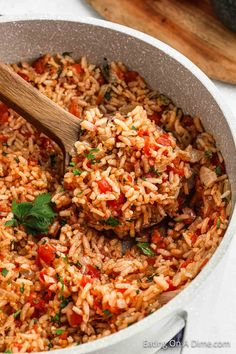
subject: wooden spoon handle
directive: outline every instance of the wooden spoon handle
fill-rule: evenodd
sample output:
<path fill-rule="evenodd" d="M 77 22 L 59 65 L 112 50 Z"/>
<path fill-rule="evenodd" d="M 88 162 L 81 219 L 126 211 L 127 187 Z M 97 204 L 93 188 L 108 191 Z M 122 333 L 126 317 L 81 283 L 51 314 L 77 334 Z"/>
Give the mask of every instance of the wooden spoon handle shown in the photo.
<path fill-rule="evenodd" d="M 5 64 L 0 62 L 0 99 L 35 126 L 37 128 L 58 143 L 59 145 L 64 151 L 69 152 L 73 146 L 73 145 L 78 139 L 80 120 L 60 107 L 28 83 L 17 74 L 8 66 Z"/>

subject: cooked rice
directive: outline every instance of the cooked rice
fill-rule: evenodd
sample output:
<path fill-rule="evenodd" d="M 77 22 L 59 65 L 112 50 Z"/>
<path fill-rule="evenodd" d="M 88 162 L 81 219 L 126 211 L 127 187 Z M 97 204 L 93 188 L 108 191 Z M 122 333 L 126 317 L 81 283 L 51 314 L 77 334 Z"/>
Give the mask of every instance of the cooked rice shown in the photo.
<path fill-rule="evenodd" d="M 108 335 L 126 327 L 155 311 L 174 296 L 194 278 L 207 262 L 219 244 L 227 227 L 230 210 L 230 189 L 223 159 L 211 135 L 204 131 L 199 118 L 186 115 L 166 97 L 150 89 L 136 72 L 130 71 L 121 63 L 105 64 L 103 71 L 83 58 L 77 63 L 67 54 L 53 57 L 47 54 L 31 65 L 27 63 L 13 65 L 14 70 L 43 93 L 76 116 L 83 119 L 81 139 L 75 146 L 70 166 L 62 182 L 58 174 L 62 156 L 56 145 L 12 110 L 0 103 L 1 134 L 0 169 L 0 281 L 0 351 L 24 352 L 39 351 L 75 346 Z M 23 227 L 7 227 L 4 223 L 12 218 L 11 207 L 12 201 L 31 201 L 42 192 L 51 192 L 58 216 L 46 234 L 36 237 L 26 233 Z M 111 236 L 111 229 L 121 237 L 129 235 L 144 248 L 145 255 L 137 245 L 124 249 L 125 242 Z M 38 255 L 39 248 L 46 245 L 55 251 L 53 260 L 45 263 Z M 152 229 L 140 232 L 142 228 L 154 220 L 161 223 Z M 103 178 L 110 186 L 102 193 L 98 186 Z M 167 145 L 157 143 L 159 137 L 164 135 Z M 115 227 L 106 221 L 110 218 L 117 221 Z M 98 229 L 107 229 L 103 233 L 90 228 L 88 224 Z"/>

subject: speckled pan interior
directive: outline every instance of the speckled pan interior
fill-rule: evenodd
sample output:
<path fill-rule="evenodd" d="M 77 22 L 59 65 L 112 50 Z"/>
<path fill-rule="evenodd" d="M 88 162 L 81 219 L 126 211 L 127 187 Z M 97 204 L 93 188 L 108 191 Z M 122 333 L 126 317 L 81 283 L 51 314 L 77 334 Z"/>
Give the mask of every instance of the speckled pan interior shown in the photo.
<path fill-rule="evenodd" d="M 206 129 L 213 133 L 224 155 L 232 187 L 236 185 L 236 157 L 234 144 L 230 130 L 219 107 L 213 97 L 198 79 L 182 65 L 158 48 L 126 34 L 110 29 L 88 24 L 66 21 L 36 20 L 23 21 L 0 23 L 0 56 L 2 61 L 9 62 L 32 59 L 46 52 L 62 52 L 67 51 L 72 52 L 75 59 L 85 54 L 92 63 L 102 63 L 104 56 L 109 60 L 120 60 L 133 69 L 141 73 L 151 87 L 158 90 L 172 98 L 184 111 L 201 117 Z"/>

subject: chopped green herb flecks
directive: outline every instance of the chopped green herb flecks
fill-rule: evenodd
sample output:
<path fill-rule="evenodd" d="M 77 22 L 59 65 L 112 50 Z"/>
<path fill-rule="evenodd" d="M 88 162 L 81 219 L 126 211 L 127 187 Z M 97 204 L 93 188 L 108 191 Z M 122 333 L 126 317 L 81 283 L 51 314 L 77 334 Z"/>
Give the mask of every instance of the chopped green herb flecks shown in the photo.
<path fill-rule="evenodd" d="M 136 291 L 136 294 L 139 294 L 140 292 L 140 290 L 138 288 Z"/>
<path fill-rule="evenodd" d="M 221 221 L 219 217 L 217 220 L 217 225 L 216 223 L 217 229 L 219 229 L 221 225 Z"/>
<path fill-rule="evenodd" d="M 67 221 L 63 219 L 60 221 L 60 225 L 63 226 L 67 224 Z"/>
<path fill-rule="evenodd" d="M 60 297 L 61 302 L 60 307 L 62 309 L 66 307 L 72 300 L 71 296 L 67 297 L 64 297 L 62 294 Z"/>
<path fill-rule="evenodd" d="M 137 131 L 137 128 L 133 125 L 131 129 Z"/>
<path fill-rule="evenodd" d="M 14 159 L 18 164 L 19 162 L 20 161 L 18 157 L 14 157 Z"/>
<path fill-rule="evenodd" d="M 150 173 L 154 173 L 156 176 L 160 176 L 160 172 L 159 172 L 153 167 L 151 167 L 149 171 Z"/>
<path fill-rule="evenodd" d="M 21 311 L 22 310 L 17 310 L 19 311 L 15 312 L 13 316 L 15 319 L 20 315 Z"/>
<path fill-rule="evenodd" d="M 6 268 L 3 268 L 1 272 L 2 276 L 5 277 L 6 277 L 9 272 Z"/>
<path fill-rule="evenodd" d="M 20 288 L 20 291 L 23 295 L 25 288 L 25 284 L 23 282 Z"/>
<path fill-rule="evenodd" d="M 58 314 L 57 312 L 55 316 L 51 316 L 50 320 L 52 321 L 50 322 L 58 322 L 60 319 L 60 314 L 58 311 Z"/>
<path fill-rule="evenodd" d="M 27 232 L 33 235 L 35 235 L 43 233 L 47 233 L 49 227 L 52 223 L 56 215 L 53 210 L 51 204 L 51 197 L 49 193 L 44 193 L 37 196 L 33 202 L 26 202 L 18 203 L 14 200 L 12 204 L 12 212 L 14 215 L 12 221 L 8 221 L 6 226 L 14 226 L 20 224 L 24 226 L 26 231 Z"/>
<path fill-rule="evenodd" d="M 11 349 L 7 349 L 7 351 L 6 349 L 4 353 L 7 354 L 12 354 L 12 350 Z"/>
<path fill-rule="evenodd" d="M 111 98 L 111 91 L 109 90 L 108 92 L 107 90 L 105 94 L 104 97 L 108 102 Z"/>
<path fill-rule="evenodd" d="M 215 169 L 215 172 L 217 176 L 221 176 L 222 175 L 222 171 L 221 166 L 218 165 Z"/>
<path fill-rule="evenodd" d="M 142 180 L 145 181 L 146 181 L 146 178 L 145 177 L 141 177 Z"/>
<path fill-rule="evenodd" d="M 206 150 L 204 153 L 205 157 L 208 158 L 212 158 L 212 152 L 210 150 Z"/>
<path fill-rule="evenodd" d="M 152 282 L 154 277 L 156 274 L 153 274 L 147 277 L 147 282 Z"/>
<path fill-rule="evenodd" d="M 94 148 L 92 149 L 91 149 L 89 153 L 85 155 L 86 158 L 90 161 L 91 161 L 92 164 L 99 162 L 95 160 L 95 155 L 93 154 L 99 152 L 99 149 L 95 148 Z"/>
<path fill-rule="evenodd" d="M 66 331 L 62 329 L 58 329 L 54 332 L 58 335 L 60 335 L 64 333 Z"/>
<path fill-rule="evenodd" d="M 152 256 L 156 255 L 155 254 L 154 252 L 150 247 L 149 243 L 145 242 L 138 242 L 137 245 L 137 247 L 139 247 L 145 255 Z"/>
<path fill-rule="evenodd" d="M 69 165 L 73 167 L 77 164 L 76 163 L 72 161 L 71 161 Z"/>
<path fill-rule="evenodd" d="M 78 168 L 79 169 L 74 169 L 73 172 L 74 176 L 81 175 L 83 171 L 82 170 Z"/>
<path fill-rule="evenodd" d="M 118 219 L 117 221 L 117 219 L 113 217 L 110 217 L 106 220 L 99 221 L 101 222 L 99 223 L 105 224 L 110 226 L 114 226 L 114 227 L 119 225 L 120 224 Z"/>
<path fill-rule="evenodd" d="M 112 312 L 111 314 L 110 310 L 106 309 L 102 311 L 104 312 L 103 313 L 107 316 L 109 317 L 112 316 Z"/>

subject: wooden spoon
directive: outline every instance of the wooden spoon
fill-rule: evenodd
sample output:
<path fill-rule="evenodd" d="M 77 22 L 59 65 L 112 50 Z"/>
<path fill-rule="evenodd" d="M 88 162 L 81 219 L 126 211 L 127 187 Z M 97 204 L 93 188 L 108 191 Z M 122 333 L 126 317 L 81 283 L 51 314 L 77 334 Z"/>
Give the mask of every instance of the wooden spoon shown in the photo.
<path fill-rule="evenodd" d="M 69 153 L 73 147 L 74 143 L 78 140 L 80 128 L 80 120 L 68 112 L 52 101 L 35 88 L 28 83 L 11 69 L 10 67 L 5 64 L 0 62 L 0 100 L 13 109 L 38 129 L 44 133 L 58 144 L 62 150 L 64 155 L 64 168 L 69 162 Z"/>

